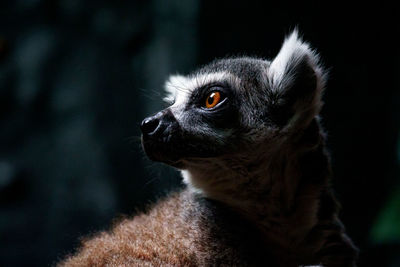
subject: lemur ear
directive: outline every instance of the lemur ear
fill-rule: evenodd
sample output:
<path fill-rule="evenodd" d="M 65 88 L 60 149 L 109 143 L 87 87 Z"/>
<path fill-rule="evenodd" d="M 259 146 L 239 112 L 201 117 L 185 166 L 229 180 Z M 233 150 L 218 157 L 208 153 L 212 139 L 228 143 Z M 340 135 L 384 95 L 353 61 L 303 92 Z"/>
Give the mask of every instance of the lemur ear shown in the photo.
<path fill-rule="evenodd" d="M 281 50 L 271 64 L 268 70 L 268 80 L 270 88 L 277 99 L 275 108 L 279 123 L 284 125 L 289 123 L 291 125 L 296 124 L 306 126 L 319 112 L 322 106 L 321 96 L 325 85 L 326 75 L 319 62 L 319 57 L 317 53 L 310 48 L 310 46 L 299 38 L 297 30 L 294 30 L 285 40 Z"/>

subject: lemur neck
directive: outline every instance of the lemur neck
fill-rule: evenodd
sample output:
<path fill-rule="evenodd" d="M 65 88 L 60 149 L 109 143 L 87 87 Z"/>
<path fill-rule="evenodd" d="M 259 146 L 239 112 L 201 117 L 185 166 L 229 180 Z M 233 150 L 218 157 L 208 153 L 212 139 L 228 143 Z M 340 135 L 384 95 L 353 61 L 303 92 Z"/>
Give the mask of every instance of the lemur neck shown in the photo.
<path fill-rule="evenodd" d="M 232 159 L 228 162 L 217 162 L 208 168 L 191 169 L 184 175 L 189 181 L 189 185 L 199 189 L 208 197 L 224 203 L 230 207 L 237 210 L 256 224 L 267 234 L 282 242 L 292 242 L 296 239 L 302 239 L 317 222 L 318 203 L 322 192 L 327 186 L 330 173 L 329 159 L 324 149 L 324 138 L 320 131 L 319 123 L 315 119 L 306 130 L 288 138 L 289 142 L 283 144 L 268 155 L 258 155 L 251 161 Z"/>

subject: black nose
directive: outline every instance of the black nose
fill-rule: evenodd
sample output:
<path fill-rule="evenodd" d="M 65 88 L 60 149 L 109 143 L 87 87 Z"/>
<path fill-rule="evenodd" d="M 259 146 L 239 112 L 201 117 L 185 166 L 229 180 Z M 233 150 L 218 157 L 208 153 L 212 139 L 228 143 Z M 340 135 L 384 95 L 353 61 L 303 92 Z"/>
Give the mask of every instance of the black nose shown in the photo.
<path fill-rule="evenodd" d="M 160 122 L 160 120 L 158 117 L 154 116 L 153 117 L 149 117 L 144 119 L 141 124 L 141 130 L 143 134 L 148 135 L 149 135 L 154 132 L 157 128 Z"/>

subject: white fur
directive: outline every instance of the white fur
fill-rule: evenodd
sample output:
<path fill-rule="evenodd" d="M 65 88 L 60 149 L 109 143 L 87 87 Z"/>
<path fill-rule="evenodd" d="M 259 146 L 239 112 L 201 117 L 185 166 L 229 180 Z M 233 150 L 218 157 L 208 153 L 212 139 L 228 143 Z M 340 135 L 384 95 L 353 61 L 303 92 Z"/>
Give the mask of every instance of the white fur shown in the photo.
<path fill-rule="evenodd" d="M 180 104 L 184 101 L 187 97 L 191 93 L 197 88 L 201 87 L 214 82 L 222 81 L 233 77 L 231 74 L 226 72 L 215 72 L 217 73 L 203 74 L 197 75 L 193 77 L 187 77 L 180 75 L 171 75 L 165 85 L 165 89 L 167 96 L 163 99 L 168 102 L 174 102 Z"/>
<path fill-rule="evenodd" d="M 320 66 L 318 54 L 310 48 L 309 44 L 302 41 L 297 30 L 294 30 L 285 40 L 280 51 L 269 67 L 267 78 L 271 88 L 274 91 L 283 92 L 291 87 L 296 74 L 293 69 L 304 60 L 306 60 L 308 65 L 313 69 L 316 79 L 316 87 L 312 96 L 312 100 L 305 105 L 300 105 L 295 107 L 297 112 L 292 118 L 287 127 L 290 128 L 294 125 L 298 125 L 300 124 L 307 125 L 310 120 L 318 114 L 322 106 L 322 93 L 325 86 L 326 78 L 326 74 L 321 66 Z"/>
<path fill-rule="evenodd" d="M 193 192 L 200 194 L 204 194 L 203 190 L 200 188 L 193 186 L 193 182 L 192 177 L 190 171 L 186 170 L 181 170 L 181 175 L 183 179 L 183 182 L 189 187 L 187 188 Z"/>
<path fill-rule="evenodd" d="M 319 66 L 319 57 L 310 47 L 308 43 L 303 42 L 299 36 L 298 31 L 294 30 L 285 40 L 280 51 L 276 57 L 272 62 L 268 71 L 268 77 L 273 89 L 278 90 L 283 88 L 280 87 L 291 81 L 292 77 L 287 73 L 290 71 L 290 64 L 296 64 L 306 56 L 310 65 L 315 71 L 318 79 L 318 83 L 322 83 L 323 74 L 321 69 Z M 323 84 L 319 84 L 318 87 L 323 87 Z"/>
<path fill-rule="evenodd" d="M 205 86 L 212 83 L 219 82 L 229 79 L 239 79 L 228 72 L 215 72 L 217 73 L 201 74 L 192 77 L 190 76 L 186 77 L 181 75 L 172 75 L 168 80 L 165 85 L 165 90 L 167 95 L 164 100 L 171 104 L 171 110 L 175 117 L 179 120 L 182 116 L 182 110 L 193 91 L 198 88 Z"/>
<path fill-rule="evenodd" d="M 176 99 L 178 94 L 179 90 L 186 90 L 187 80 L 188 79 L 184 76 L 180 75 L 171 75 L 167 81 L 165 85 L 166 96 L 164 97 L 164 101 L 172 104 Z"/>

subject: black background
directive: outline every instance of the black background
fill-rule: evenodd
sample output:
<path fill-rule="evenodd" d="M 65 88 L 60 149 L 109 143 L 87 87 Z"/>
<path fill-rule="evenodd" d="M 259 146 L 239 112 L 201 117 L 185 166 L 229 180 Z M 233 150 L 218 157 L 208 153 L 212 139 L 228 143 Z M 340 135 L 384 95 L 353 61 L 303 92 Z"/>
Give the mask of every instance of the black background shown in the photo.
<path fill-rule="evenodd" d="M 53 264 L 73 249 L 81 236 L 109 227 L 113 219 L 124 214 L 131 214 L 170 190 L 181 185 L 179 175 L 170 168 L 148 161 L 141 150 L 139 124 L 142 119 L 160 109 L 163 83 L 169 74 L 186 73 L 215 58 L 233 55 L 247 55 L 271 58 L 278 52 L 284 37 L 297 26 L 305 39 L 319 52 L 330 73 L 322 114 L 332 155 L 335 179 L 333 183 L 343 207 L 341 215 L 350 235 L 361 249 L 361 266 L 400 266 L 399 239 L 379 243 L 371 241 L 371 229 L 390 198 L 399 186 L 398 150 L 400 105 L 399 78 L 399 13 L 396 7 L 382 4 L 349 6 L 323 2 L 286 4 L 281 2 L 173 0 L 133 1 L 22 0 L 0 2 L 0 266 L 44 266 Z"/>

